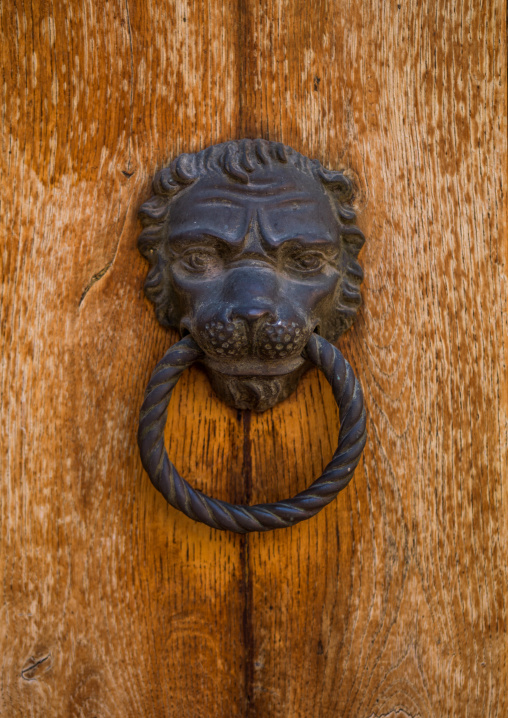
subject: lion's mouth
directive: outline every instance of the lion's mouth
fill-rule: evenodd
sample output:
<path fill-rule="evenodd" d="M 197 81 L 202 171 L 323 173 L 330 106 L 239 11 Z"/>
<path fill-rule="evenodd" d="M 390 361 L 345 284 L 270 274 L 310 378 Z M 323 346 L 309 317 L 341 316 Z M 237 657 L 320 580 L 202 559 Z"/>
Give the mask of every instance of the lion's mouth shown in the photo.
<path fill-rule="evenodd" d="M 288 323 L 279 322 L 274 326 L 261 323 L 252 331 L 238 323 L 232 326 L 225 323 L 220 326 L 211 322 L 201 331 L 201 327 L 189 332 L 202 349 L 204 354 L 201 363 L 206 370 L 214 390 L 224 401 L 238 409 L 247 409 L 257 411 L 264 411 L 286 398 L 295 388 L 300 377 L 309 366 L 309 362 L 303 358 L 302 354 L 312 331 L 320 332 L 317 324 L 313 329 L 303 324 L 291 324 L 291 330 L 287 330 Z"/>
<path fill-rule="evenodd" d="M 208 369 L 224 376 L 239 377 L 282 376 L 290 374 L 303 367 L 306 362 L 301 355 L 313 330 L 319 332 L 319 326 L 311 327 L 291 321 L 284 322 L 280 320 L 271 324 L 266 322 L 259 322 L 250 327 L 243 321 L 224 322 L 212 320 L 190 331 L 182 326 L 182 335 L 191 334 L 202 349 L 205 355 L 201 363 Z"/>
<path fill-rule="evenodd" d="M 241 359 L 234 360 L 230 360 L 222 358 L 218 359 L 207 356 L 201 361 L 207 368 L 211 370 L 227 376 L 279 376 L 291 373 L 302 366 L 306 362 L 300 354 L 283 360 L 261 360 L 255 357 L 245 357 Z"/>

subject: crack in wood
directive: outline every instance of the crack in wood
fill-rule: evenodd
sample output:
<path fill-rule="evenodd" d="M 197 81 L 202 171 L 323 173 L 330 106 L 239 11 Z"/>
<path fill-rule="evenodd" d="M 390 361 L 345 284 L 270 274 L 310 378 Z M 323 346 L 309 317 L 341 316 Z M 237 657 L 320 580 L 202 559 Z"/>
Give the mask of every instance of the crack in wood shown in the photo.
<path fill-rule="evenodd" d="M 81 296 L 79 303 L 79 308 L 83 302 L 85 297 L 93 285 L 103 277 L 104 277 L 107 272 L 113 264 L 113 260 L 112 260 L 104 266 L 101 270 L 93 275 L 86 286 Z"/>
<path fill-rule="evenodd" d="M 32 672 L 41 665 L 45 663 L 51 656 L 51 652 L 49 654 L 37 661 L 36 661 L 21 671 L 21 677 L 26 681 L 32 681 L 37 680 L 37 676 L 33 675 L 27 677 L 27 674 Z"/>

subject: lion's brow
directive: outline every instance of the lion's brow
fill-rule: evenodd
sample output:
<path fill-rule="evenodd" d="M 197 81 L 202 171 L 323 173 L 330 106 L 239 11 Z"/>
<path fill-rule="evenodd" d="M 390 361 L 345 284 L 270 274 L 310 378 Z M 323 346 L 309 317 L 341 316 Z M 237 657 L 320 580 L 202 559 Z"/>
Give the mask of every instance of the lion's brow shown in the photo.
<path fill-rule="evenodd" d="M 184 243 L 188 241 L 192 241 L 199 240 L 212 242 L 218 240 L 226 243 L 237 242 L 244 238 L 244 233 L 239 233 L 238 236 L 228 236 L 215 229 L 201 226 L 186 228 L 169 234 L 169 239 L 175 243 Z"/>
<path fill-rule="evenodd" d="M 273 206 L 282 206 L 288 204 L 298 203 L 298 205 L 307 205 L 315 202 L 315 198 L 309 198 L 307 193 L 302 192 L 284 193 L 280 187 L 274 188 L 274 192 L 268 192 L 266 188 L 260 188 L 257 190 L 251 189 L 247 186 L 242 186 L 241 190 L 233 191 L 223 191 L 219 194 L 204 192 L 197 202 L 200 204 L 224 204 L 224 202 L 229 202 L 239 207 L 243 207 L 246 198 L 257 203 L 268 203 Z"/>

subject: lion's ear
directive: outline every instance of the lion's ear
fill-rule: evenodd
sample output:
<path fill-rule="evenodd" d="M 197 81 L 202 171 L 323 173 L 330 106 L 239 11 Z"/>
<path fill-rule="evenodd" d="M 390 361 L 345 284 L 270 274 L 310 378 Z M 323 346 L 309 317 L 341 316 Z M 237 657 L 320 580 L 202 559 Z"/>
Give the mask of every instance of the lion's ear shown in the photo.
<path fill-rule="evenodd" d="M 358 261 L 358 255 L 365 241 L 364 235 L 356 224 L 356 212 L 353 204 L 357 189 L 357 183 L 349 176 L 340 171 L 324 169 L 318 162 L 316 171 L 320 179 L 331 194 L 338 217 L 340 238 L 342 249 L 340 261 L 338 268 L 341 274 L 341 280 L 334 298 L 334 309 L 323 330 L 323 336 L 330 341 L 334 341 L 350 327 L 362 302 L 360 287 L 363 277 L 363 271 Z"/>
<path fill-rule="evenodd" d="M 164 277 L 167 262 L 160 254 L 156 254 L 155 262 L 149 271 L 146 278 L 144 286 L 145 295 L 154 305 L 157 318 L 161 325 L 167 328 L 179 328 L 179 315 L 175 303 L 175 298 L 170 284 Z"/>
<path fill-rule="evenodd" d="M 179 329 L 180 317 L 171 283 L 167 274 L 169 267 L 168 259 L 164 255 L 162 244 L 156 244 L 149 248 L 147 246 L 140 250 L 144 257 L 147 258 L 151 265 L 144 284 L 144 291 L 146 296 L 154 305 L 157 318 L 162 325 L 167 328 L 174 328 Z M 145 234 L 141 233 L 140 239 Z"/>
<path fill-rule="evenodd" d="M 157 319 L 166 328 L 179 328 L 179 318 L 171 285 L 166 276 L 168 261 L 164 251 L 164 242 L 166 231 L 166 222 L 169 210 L 168 199 L 156 194 L 140 207 L 139 216 L 144 228 L 138 238 L 138 248 L 140 252 L 149 262 L 151 266 L 147 275 L 144 285 L 145 294 L 150 301 L 154 303 Z"/>
<path fill-rule="evenodd" d="M 351 224 L 341 227 L 341 236 L 342 250 L 340 262 L 338 267 L 341 277 L 340 283 L 337 287 L 333 301 L 333 308 L 320 328 L 320 332 L 329 342 L 334 342 L 351 327 L 362 301 L 360 288 L 364 275 L 363 271 L 357 259 L 359 252 L 365 242 L 365 238 L 359 227 Z"/>
<path fill-rule="evenodd" d="M 343 334 L 352 324 L 362 302 L 360 287 L 364 277 L 363 270 L 358 261 L 358 255 L 365 242 L 365 237 L 359 228 L 353 224 L 342 227 L 341 238 L 343 246 L 342 265 L 343 277 L 337 292 L 336 310 L 338 335 Z"/>

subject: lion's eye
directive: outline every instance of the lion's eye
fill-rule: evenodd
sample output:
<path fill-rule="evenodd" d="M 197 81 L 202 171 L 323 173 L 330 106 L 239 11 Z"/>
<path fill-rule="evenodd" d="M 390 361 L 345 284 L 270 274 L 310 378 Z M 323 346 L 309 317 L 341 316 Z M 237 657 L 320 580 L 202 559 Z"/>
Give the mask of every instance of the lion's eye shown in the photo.
<path fill-rule="evenodd" d="M 322 268 L 325 262 L 325 258 L 321 254 L 313 252 L 303 252 L 292 256 L 290 259 L 290 265 L 291 267 L 300 271 L 316 271 Z"/>
<path fill-rule="evenodd" d="M 205 272 L 216 264 L 217 258 L 214 252 L 200 249 L 187 252 L 182 258 L 184 267 L 189 270 L 195 272 Z"/>

